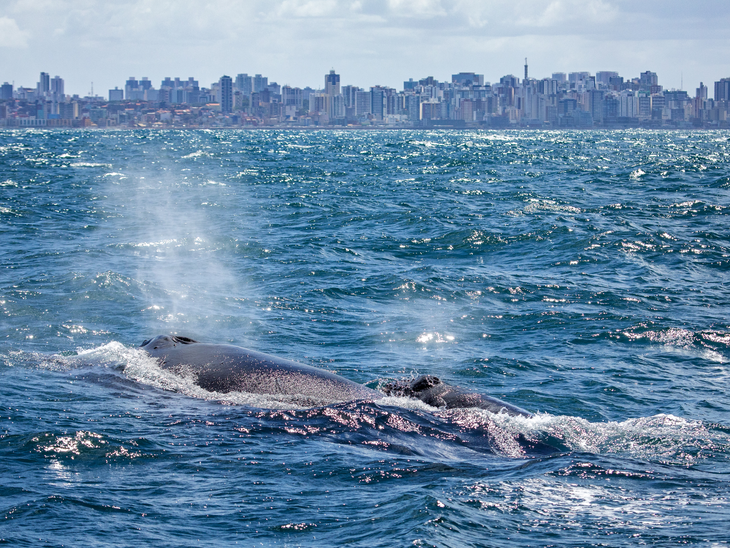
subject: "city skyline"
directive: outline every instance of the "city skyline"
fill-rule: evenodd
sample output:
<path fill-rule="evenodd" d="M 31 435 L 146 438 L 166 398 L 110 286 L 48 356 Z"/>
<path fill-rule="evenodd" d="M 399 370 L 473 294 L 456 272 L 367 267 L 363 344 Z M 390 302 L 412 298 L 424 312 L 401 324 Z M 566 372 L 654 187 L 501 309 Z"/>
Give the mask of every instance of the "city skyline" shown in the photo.
<path fill-rule="evenodd" d="M 123 90 L 125 81 L 129 78 L 137 78 L 146 82 L 154 88 L 160 88 L 166 80 L 195 80 L 196 85 L 207 88 L 214 87 L 219 82 L 221 74 L 209 82 L 197 77 L 192 70 L 176 75 L 167 74 L 157 77 L 151 77 L 147 74 L 132 74 L 127 77 L 119 76 L 110 88 L 103 88 L 91 81 L 89 89 L 83 92 L 72 91 L 73 85 L 69 87 L 68 79 L 53 72 L 47 72 L 43 69 L 38 72 L 48 77 L 49 81 L 60 79 L 66 94 L 82 97 L 94 95 L 109 98 L 108 93 L 116 88 Z M 390 87 L 403 90 L 403 84 L 410 79 L 416 81 L 428 77 L 440 82 L 449 81 L 454 73 L 454 68 L 440 77 L 431 71 L 426 74 L 413 74 L 403 75 L 393 86 L 377 81 L 359 85 L 337 71 L 337 77 L 342 79 L 345 84 L 363 88 L 374 86 Z M 535 75 L 531 64 L 529 78 L 539 80 L 552 78 L 556 74 L 565 74 L 578 73 L 596 75 L 609 72 L 622 75 L 627 81 L 649 70 L 656 73 L 651 67 L 644 67 L 637 74 L 625 74 L 620 71 L 608 68 L 594 71 L 586 70 L 550 71 L 543 75 Z M 689 82 L 683 75 L 679 87 L 663 85 L 665 90 L 678 90 L 691 92 L 702 83 L 707 84 L 730 76 L 730 66 L 727 73 L 714 78 L 704 78 L 696 82 Z M 477 73 L 483 77 L 483 82 L 490 83 L 499 82 L 504 76 L 513 75 L 522 79 L 524 69 L 530 58 L 524 58 L 522 65 L 509 72 L 489 78 L 472 67 L 462 67 L 464 73 Z M 20 83 L 5 73 L 0 73 L 0 82 L 11 84 L 14 89 L 25 88 L 36 88 L 40 85 L 38 74 L 34 77 L 35 81 Z M 313 85 L 303 84 L 284 78 L 283 82 L 266 75 L 266 79 L 283 86 L 321 90 L 326 89 L 320 81 Z M 308 80 L 321 80 L 321 74 L 326 74 L 324 68 L 320 73 Z M 250 74 L 228 70 L 223 73 L 231 75 Z M 335 68 L 329 68 L 330 73 Z M 268 70 L 264 74 L 271 74 Z"/>
<path fill-rule="evenodd" d="M 523 79 L 508 73 L 493 84 L 485 80 L 482 74 L 467 72 L 452 74 L 450 80 L 440 81 L 431 76 L 404 81 L 401 90 L 377 85 L 366 88 L 341 83 L 341 76 L 333 69 L 324 75 L 324 85 L 320 88 L 283 86 L 260 74 L 223 75 L 208 88 L 194 78 L 166 77 L 157 89 L 148 77 L 128 77 L 123 88 L 109 89 L 108 98 L 95 95 L 84 97 L 67 95 L 63 78 L 41 71 L 36 86 L 15 89 L 9 82 L 0 85 L 0 126 L 5 127 L 117 127 L 121 128 L 166 127 L 352 127 L 449 128 L 529 128 L 533 129 L 572 128 L 727 128 L 730 121 L 730 78 L 723 78 L 712 85 L 714 97 L 710 96 L 709 87 L 702 81 L 692 97 L 687 91 L 664 89 L 656 72 L 644 71 L 638 77 L 626 78 L 615 71 L 554 73 L 548 78 L 538 79 L 530 77 L 528 60 L 525 59 Z"/>
<path fill-rule="evenodd" d="M 166 76 L 193 74 L 206 86 L 225 74 L 244 72 L 265 74 L 282 85 L 320 87 L 320 74 L 335 66 L 344 81 L 362 87 L 373 85 L 398 87 L 404 79 L 430 75 L 444 81 L 456 70 L 475 70 L 493 81 L 505 74 L 519 74 L 525 55 L 530 59 L 531 74 L 538 78 L 549 77 L 552 72 L 613 71 L 632 76 L 649 69 L 661 74 L 665 87 L 691 91 L 700 81 L 713 82 L 730 74 L 730 64 L 726 54 L 730 40 L 730 4 L 722 0 L 707 0 L 688 9 L 684 2 L 646 0 L 638 5 L 624 0 L 516 0 L 512 2 L 465 0 L 284 0 L 210 1 L 203 10 L 198 3 L 185 0 L 152 3 L 145 0 L 122 0 L 112 3 L 90 0 L 84 2 L 11 0 L 0 6 L 0 63 L 5 73 L 1 77 L 21 86 L 34 86 L 38 72 L 51 68 L 66 79 L 67 93 L 88 95 L 93 81 L 94 91 L 111 89 L 128 75 L 146 75 L 156 81 Z"/>

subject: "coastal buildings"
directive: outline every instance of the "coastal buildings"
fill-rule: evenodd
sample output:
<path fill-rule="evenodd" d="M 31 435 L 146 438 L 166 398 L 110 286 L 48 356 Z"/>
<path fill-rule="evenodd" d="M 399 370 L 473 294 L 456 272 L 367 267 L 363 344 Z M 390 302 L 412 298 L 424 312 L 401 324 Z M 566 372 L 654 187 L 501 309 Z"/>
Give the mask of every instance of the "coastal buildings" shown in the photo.
<path fill-rule="evenodd" d="M 302 88 L 270 82 L 266 76 L 240 73 L 234 78 L 224 75 L 206 89 L 195 78 L 165 77 L 157 88 L 148 77 L 128 77 L 123 86 L 109 90 L 108 97 L 67 95 L 63 78 L 42 71 L 35 87 L 15 86 L 6 82 L 0 88 L 0 126 L 9 127 L 390 127 L 417 128 L 622 128 L 635 127 L 658 128 L 729 128 L 730 77 L 714 83 L 714 97 L 709 97 L 709 87 L 701 83 L 692 96 L 686 90 L 665 90 L 656 72 L 646 71 L 628 80 L 614 71 L 555 73 L 545 78 L 532 78 L 525 62 L 523 78 L 508 74 L 493 82 L 485 81 L 484 75 L 473 72 L 460 72 L 452 75 L 450 81 L 440 81 L 432 76 L 404 81 L 401 91 L 377 84 L 366 89 L 351 85 L 342 85 L 340 76 L 334 69 L 325 74 L 322 89 Z"/>

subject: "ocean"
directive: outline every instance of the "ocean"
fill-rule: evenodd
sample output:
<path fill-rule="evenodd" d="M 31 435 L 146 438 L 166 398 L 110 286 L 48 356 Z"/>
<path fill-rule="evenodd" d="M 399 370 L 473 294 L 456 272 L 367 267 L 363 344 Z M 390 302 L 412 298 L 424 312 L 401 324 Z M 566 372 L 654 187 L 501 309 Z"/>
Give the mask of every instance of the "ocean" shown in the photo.
<path fill-rule="evenodd" d="M 730 540 L 730 131 L 523 131 L 26 130 L 0 132 L 0 543 L 12 546 L 364 546 L 511 547 L 729 546 Z M 212 343 L 235 344 L 331 371 L 375 389 L 390 381 L 430 374 L 470 391 L 497 397 L 536 413 L 532 418 L 495 415 L 480 409 L 438 409 L 408 398 L 345 402 L 308 409 L 269 395 L 209 392 L 161 367 L 138 346 L 158 334 L 174 334 Z"/>

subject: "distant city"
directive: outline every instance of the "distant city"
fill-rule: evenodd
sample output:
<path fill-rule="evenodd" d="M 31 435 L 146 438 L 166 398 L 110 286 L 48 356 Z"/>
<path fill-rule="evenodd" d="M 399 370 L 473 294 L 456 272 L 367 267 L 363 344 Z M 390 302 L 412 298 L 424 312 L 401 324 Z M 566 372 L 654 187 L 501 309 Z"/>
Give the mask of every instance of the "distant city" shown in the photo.
<path fill-rule="evenodd" d="M 634 78 L 627 79 L 612 71 L 555 73 L 549 78 L 530 78 L 526 59 L 523 79 L 512 75 L 504 76 L 494 83 L 485 82 L 482 74 L 467 72 L 453 74 L 449 83 L 430 77 L 405 80 L 401 91 L 380 85 L 365 89 L 350 85 L 340 86 L 340 75 L 333 70 L 324 76 L 322 89 L 282 86 L 261 75 L 223 76 L 208 87 L 201 87 L 195 78 L 164 78 L 156 89 L 147 77 L 127 79 L 123 88 L 109 89 L 107 97 L 65 95 L 63 78 L 42 72 L 36 87 L 16 87 L 6 82 L 0 88 L 0 127 L 13 128 L 53 127 L 139 128 L 316 128 L 608 128 L 728 128 L 728 112 L 730 104 L 730 77 L 714 83 L 714 99 L 708 97 L 708 87 L 701 83 L 692 97 L 686 90 L 664 90 L 656 73 L 647 71 Z"/>

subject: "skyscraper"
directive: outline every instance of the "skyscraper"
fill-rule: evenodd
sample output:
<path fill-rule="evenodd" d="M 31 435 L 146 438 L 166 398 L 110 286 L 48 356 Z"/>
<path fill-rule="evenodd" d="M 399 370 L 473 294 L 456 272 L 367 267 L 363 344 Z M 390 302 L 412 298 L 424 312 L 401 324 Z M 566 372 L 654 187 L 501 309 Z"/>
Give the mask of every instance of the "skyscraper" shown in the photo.
<path fill-rule="evenodd" d="M 133 96 L 138 89 L 139 84 L 135 77 L 131 76 L 125 83 L 125 99 L 130 100 L 136 100 L 137 98 Z"/>
<path fill-rule="evenodd" d="M 714 91 L 714 97 L 715 101 L 730 101 L 730 78 L 724 78 L 719 81 L 715 82 Z"/>
<path fill-rule="evenodd" d="M 44 98 L 49 94 L 50 90 L 50 77 L 48 73 L 42 72 L 41 71 L 39 81 L 37 84 L 36 92 L 38 98 Z"/>
<path fill-rule="evenodd" d="M 8 100 L 13 98 L 13 85 L 6 82 L 0 87 L 0 100 Z"/>
<path fill-rule="evenodd" d="M 336 74 L 334 70 L 330 70 L 329 74 L 325 75 L 325 85 L 324 90 L 327 95 L 334 96 L 340 94 L 340 75 Z"/>
<path fill-rule="evenodd" d="M 264 77 L 260 74 L 256 74 L 253 78 L 253 92 L 260 92 L 264 90 L 268 85 L 268 78 Z"/>
<path fill-rule="evenodd" d="M 236 89 L 241 92 L 246 96 L 250 96 L 253 91 L 253 78 L 249 76 L 245 73 L 241 74 L 238 74 L 236 78 L 235 85 Z"/>
<path fill-rule="evenodd" d="M 64 101 L 64 81 L 61 77 L 57 76 L 50 80 L 50 91 L 55 101 Z"/>
<path fill-rule="evenodd" d="M 463 86 L 482 86 L 484 82 L 484 76 L 482 75 L 471 72 L 463 72 L 452 75 L 452 83 L 457 84 Z"/>
<path fill-rule="evenodd" d="M 222 113 L 228 113 L 232 112 L 233 104 L 233 91 L 232 78 L 224 75 L 220 79 L 219 83 L 220 103 Z"/>

